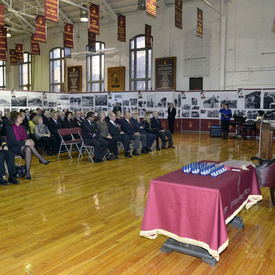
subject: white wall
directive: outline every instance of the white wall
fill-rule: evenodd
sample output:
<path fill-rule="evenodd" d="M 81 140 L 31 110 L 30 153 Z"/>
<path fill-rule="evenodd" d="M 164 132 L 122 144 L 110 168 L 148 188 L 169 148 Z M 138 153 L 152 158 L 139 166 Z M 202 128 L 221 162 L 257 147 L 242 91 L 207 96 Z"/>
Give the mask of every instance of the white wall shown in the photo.
<path fill-rule="evenodd" d="M 106 48 L 116 48 L 116 51 L 105 55 L 105 87 L 107 87 L 107 67 L 126 66 L 125 87 L 129 90 L 129 39 L 144 32 L 145 24 L 152 25 L 153 47 L 152 84 L 153 90 L 155 85 L 154 73 L 155 69 L 154 58 L 177 56 L 177 69 L 176 86 L 177 90 L 189 90 L 189 78 L 194 75 L 186 75 L 186 62 L 184 58 L 187 53 L 184 48 L 184 33 L 196 28 L 196 21 L 197 7 L 203 10 L 204 28 L 210 30 L 210 52 L 209 56 L 210 68 L 208 75 L 201 75 L 204 79 L 204 89 L 212 90 L 219 89 L 236 89 L 240 87 L 246 88 L 267 87 L 275 87 L 274 71 L 275 67 L 275 28 L 273 22 L 275 11 L 274 0 L 232 0 L 223 5 L 223 1 L 211 0 L 210 3 L 218 10 L 224 13 L 223 18 L 216 12 L 202 2 L 198 1 L 183 5 L 183 30 L 174 27 L 174 6 L 167 7 L 165 10 L 157 9 L 157 18 L 146 15 L 145 11 L 139 11 L 136 15 L 126 16 L 126 43 L 117 41 L 117 22 L 106 23 L 102 21 L 100 25 L 100 33 L 97 37 L 98 41 L 105 42 Z M 55 47 L 63 47 L 63 29 L 57 25 L 57 29 L 48 29 L 48 43 L 40 43 L 41 55 L 34 57 L 35 77 L 33 90 L 49 90 L 49 50 Z M 74 48 L 72 52 L 85 52 L 88 41 L 88 23 L 75 23 L 74 28 Z M 65 61 L 67 66 L 82 65 L 82 90 L 86 92 L 86 60 L 85 55 L 79 55 Z M 9 66 L 7 61 L 7 89 L 18 89 L 18 68 Z M 8 40 L 8 48 L 14 48 L 15 43 L 24 43 L 24 51 L 30 52 L 30 36 L 22 35 Z M 198 44 L 202 42 L 200 38 L 194 37 L 193 42 Z M 196 52 L 197 57 L 203 54 L 203 49 Z"/>

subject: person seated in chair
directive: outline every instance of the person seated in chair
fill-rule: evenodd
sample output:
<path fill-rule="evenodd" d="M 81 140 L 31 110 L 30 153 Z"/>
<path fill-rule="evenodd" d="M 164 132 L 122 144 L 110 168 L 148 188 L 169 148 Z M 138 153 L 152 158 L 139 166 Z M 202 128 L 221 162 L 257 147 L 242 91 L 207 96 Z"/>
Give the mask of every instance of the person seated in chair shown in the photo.
<path fill-rule="evenodd" d="M 146 144 L 144 148 L 143 146 L 143 150 L 147 150 L 145 151 L 147 152 L 152 151 L 151 148 L 151 147 L 154 142 L 156 138 L 156 135 L 145 131 L 144 124 L 140 122 L 140 120 L 138 116 L 138 112 L 133 110 L 132 117 L 130 120 L 133 126 L 133 130 L 136 132 L 139 132 L 141 136 L 145 136 L 146 138 Z M 143 151 L 141 152 L 144 153 Z"/>
<path fill-rule="evenodd" d="M 96 125 L 95 121 L 95 113 L 93 112 L 88 112 L 87 114 L 87 118 L 83 121 L 81 125 L 82 133 L 82 137 L 84 142 L 86 146 L 94 146 L 94 160 L 96 163 L 103 162 L 103 157 L 105 156 L 108 145 L 108 142 L 99 137 L 99 132 Z"/>
<path fill-rule="evenodd" d="M 132 157 L 129 151 L 131 151 L 130 146 L 130 140 L 128 135 L 122 131 L 120 129 L 119 125 L 115 122 L 116 120 L 116 116 L 113 112 L 109 114 L 109 117 L 110 119 L 108 123 L 108 127 L 110 135 L 116 139 L 117 141 L 121 142 L 124 148 L 125 153 L 125 157 L 129 157 L 130 158 Z"/>
<path fill-rule="evenodd" d="M 81 116 L 81 111 L 76 111 L 75 116 L 75 118 L 73 120 L 73 127 L 81 127 L 81 125 L 83 121 L 82 117 Z"/>
<path fill-rule="evenodd" d="M 15 178 L 15 158 L 14 153 L 8 150 L 8 147 L 6 141 L 0 135 L 0 185 L 7 185 L 10 183 L 15 184 L 19 184 L 19 180 L 18 182 Z M 9 177 L 7 182 L 3 177 L 6 173 L 5 170 L 4 161 L 6 161 Z"/>
<path fill-rule="evenodd" d="M 159 130 L 159 134 L 161 138 L 162 142 L 162 149 L 167 149 L 166 142 L 165 136 L 166 137 L 168 138 L 168 144 L 169 144 L 168 148 L 175 148 L 173 145 L 172 135 L 170 131 L 163 128 L 161 124 L 161 122 L 158 118 L 158 112 L 156 111 L 153 112 L 153 117 L 151 120 L 151 128 L 154 128 Z"/>
<path fill-rule="evenodd" d="M 61 138 L 58 132 L 58 129 L 61 129 L 61 125 L 58 120 L 58 113 L 56 110 L 54 113 L 53 111 L 52 117 L 49 121 L 48 123 L 48 127 L 51 134 L 51 135 L 55 137 L 57 141 L 57 148 L 59 148 L 61 143 Z"/>

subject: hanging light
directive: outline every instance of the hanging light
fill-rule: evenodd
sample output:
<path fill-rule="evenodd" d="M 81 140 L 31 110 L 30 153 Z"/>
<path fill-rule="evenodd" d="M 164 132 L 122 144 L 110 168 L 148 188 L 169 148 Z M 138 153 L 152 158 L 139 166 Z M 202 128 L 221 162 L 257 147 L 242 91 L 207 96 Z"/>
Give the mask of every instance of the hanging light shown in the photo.
<path fill-rule="evenodd" d="M 8 38 L 11 37 L 11 30 L 9 29 L 7 29 L 7 31 L 6 35 Z"/>
<path fill-rule="evenodd" d="M 146 0 L 138 0 L 138 9 L 143 10 L 147 9 L 146 8 Z"/>
<path fill-rule="evenodd" d="M 83 22 L 88 22 L 89 18 L 88 20 L 88 11 L 86 7 L 86 6 L 83 5 L 84 8 L 81 8 L 80 11 L 80 21 Z"/>

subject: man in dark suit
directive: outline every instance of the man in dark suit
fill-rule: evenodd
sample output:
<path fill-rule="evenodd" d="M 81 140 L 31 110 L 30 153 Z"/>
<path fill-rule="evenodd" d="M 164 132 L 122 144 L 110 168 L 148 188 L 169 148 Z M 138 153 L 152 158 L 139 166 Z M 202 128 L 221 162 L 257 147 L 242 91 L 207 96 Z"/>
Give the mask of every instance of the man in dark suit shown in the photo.
<path fill-rule="evenodd" d="M 5 140 L 0 135 L 0 185 L 7 185 L 10 183 L 15 184 L 19 184 L 19 183 L 15 178 L 15 160 L 14 153 L 13 153 L 8 150 L 8 147 Z M 8 174 L 9 172 L 9 178 L 7 182 L 3 177 L 6 174 L 5 169 L 4 162 L 5 160 L 7 164 Z"/>
<path fill-rule="evenodd" d="M 47 125 L 51 134 L 51 135 L 55 137 L 57 141 L 57 145 L 59 149 L 61 142 L 61 138 L 58 132 L 58 129 L 61 129 L 61 126 L 59 122 L 58 121 L 58 112 L 54 112 L 51 119 L 49 120 Z"/>
<path fill-rule="evenodd" d="M 153 113 L 153 118 L 151 120 L 151 128 L 157 129 L 159 130 L 159 134 L 161 138 L 162 142 L 162 149 L 167 149 L 165 141 L 165 137 L 169 138 L 168 139 L 169 148 L 176 148 L 173 145 L 172 136 L 170 131 L 164 129 L 161 124 L 160 120 L 158 118 L 158 113 L 159 112 L 155 111 Z"/>
<path fill-rule="evenodd" d="M 87 114 L 87 118 L 83 121 L 81 125 L 82 133 L 82 137 L 84 142 L 86 146 L 94 146 L 94 161 L 97 163 L 104 161 L 101 159 L 105 156 L 108 145 L 108 142 L 99 137 L 99 131 L 96 126 L 95 121 L 95 116 L 94 112 L 88 112 Z"/>
<path fill-rule="evenodd" d="M 125 153 L 125 157 L 127 157 L 131 158 L 131 154 L 129 153 L 130 149 L 130 140 L 128 134 L 127 134 L 120 130 L 120 129 L 119 125 L 115 122 L 116 118 L 116 116 L 114 113 L 110 113 L 109 116 L 108 128 L 110 135 L 118 141 L 122 143 L 124 148 Z"/>
<path fill-rule="evenodd" d="M 116 102 L 114 108 L 113 109 L 113 113 L 116 114 L 118 110 L 119 111 L 121 112 L 121 107 L 120 107 L 118 102 Z"/>
<path fill-rule="evenodd" d="M 81 125 L 83 121 L 81 117 L 81 111 L 76 111 L 75 116 L 75 118 L 73 120 L 73 127 L 81 127 Z"/>
<path fill-rule="evenodd" d="M 169 129 L 172 134 L 174 133 L 174 124 L 176 113 L 176 109 L 174 108 L 174 104 L 172 103 L 169 104 L 168 113 L 168 121 Z"/>
<path fill-rule="evenodd" d="M 121 128 L 123 132 L 127 133 L 130 139 L 130 140 L 134 140 L 134 149 L 132 154 L 138 156 L 140 156 L 140 154 L 138 151 L 138 150 L 140 147 L 139 142 L 140 144 L 140 139 L 142 138 L 142 147 L 146 147 L 146 139 L 144 139 L 144 137 L 141 137 L 140 133 L 136 132 L 134 132 L 130 119 L 131 119 L 130 113 L 129 112 L 125 112 L 125 118 L 121 123 Z M 145 151 L 147 154 L 146 150 Z"/>
<path fill-rule="evenodd" d="M 7 127 L 11 126 L 10 117 L 10 112 L 9 110 L 5 110 L 4 113 L 4 117 L 2 117 L 2 121 L 3 125 L 1 131 L 1 136 L 7 136 Z"/>
<path fill-rule="evenodd" d="M 146 137 L 146 143 L 145 147 L 143 146 L 142 152 L 143 154 L 145 150 L 147 152 L 152 151 L 151 148 L 151 147 L 157 136 L 151 133 L 146 132 L 145 127 L 144 129 L 144 124 L 140 122 L 137 111 L 133 111 L 132 113 L 132 117 L 130 120 L 133 126 L 133 130 L 140 133 L 141 137 L 144 136 Z"/>

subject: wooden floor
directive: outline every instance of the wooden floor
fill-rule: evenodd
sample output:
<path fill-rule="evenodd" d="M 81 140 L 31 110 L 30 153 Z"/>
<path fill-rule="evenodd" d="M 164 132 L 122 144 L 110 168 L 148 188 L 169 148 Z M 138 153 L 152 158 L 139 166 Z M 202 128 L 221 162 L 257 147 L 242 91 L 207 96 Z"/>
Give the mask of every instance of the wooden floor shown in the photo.
<path fill-rule="evenodd" d="M 20 185 L 0 186 L 0 222 L 0 274 L 152 274 L 275 274 L 275 210 L 272 206 L 268 189 L 261 189 L 264 199 L 248 210 L 244 209 L 240 212 L 246 226 L 240 231 L 228 224 L 229 246 L 220 256 L 220 260 L 214 268 L 196 258 L 175 252 L 162 254 L 160 248 L 166 237 L 160 235 L 154 241 L 139 236 L 140 229 L 146 203 L 150 180 L 180 168 L 185 164 L 204 159 L 222 161 L 229 159 L 248 160 L 258 152 L 258 144 L 257 140 L 245 141 L 231 139 L 227 141 L 216 138 L 210 138 L 208 134 L 177 133 L 173 136 L 176 149 L 162 150 L 130 159 L 126 159 L 121 151 L 121 159 L 98 164 L 91 164 L 85 157 L 78 163 L 76 152 L 72 161 L 64 153 L 59 160 L 55 157 L 49 157 L 53 162 L 47 166 L 40 165 L 37 159 L 33 159 L 32 170 L 33 179 L 29 181 L 21 179 Z"/>

